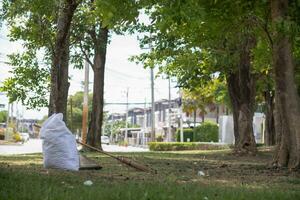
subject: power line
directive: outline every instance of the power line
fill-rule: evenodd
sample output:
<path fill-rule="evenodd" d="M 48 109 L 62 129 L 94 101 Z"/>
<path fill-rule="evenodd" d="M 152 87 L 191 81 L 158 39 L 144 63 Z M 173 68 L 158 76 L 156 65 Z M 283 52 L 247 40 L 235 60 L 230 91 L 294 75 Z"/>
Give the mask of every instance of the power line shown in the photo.
<path fill-rule="evenodd" d="M 120 74 L 118 75 L 131 78 L 142 80 L 145 80 L 145 77 L 138 77 L 134 76 L 124 73 L 114 70 L 110 68 L 106 68 L 107 70 L 112 72 L 116 74 Z"/>
<path fill-rule="evenodd" d="M 131 105 L 144 105 L 145 103 L 145 102 L 141 102 L 143 103 L 139 102 L 131 103 L 121 102 L 118 102 L 114 103 L 103 103 L 106 105 L 128 105 L 126 104 Z M 146 103 L 147 104 L 152 104 L 150 103 Z"/>

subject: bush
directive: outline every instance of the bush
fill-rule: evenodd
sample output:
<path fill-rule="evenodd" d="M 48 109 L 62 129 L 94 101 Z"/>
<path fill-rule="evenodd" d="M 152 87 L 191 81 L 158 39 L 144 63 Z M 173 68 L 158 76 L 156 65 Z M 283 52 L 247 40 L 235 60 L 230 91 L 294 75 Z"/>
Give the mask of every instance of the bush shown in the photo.
<path fill-rule="evenodd" d="M 148 143 L 150 151 L 169 151 L 188 150 L 217 150 L 229 148 L 228 145 L 222 145 L 205 143 L 187 142 L 182 143 L 178 142 L 150 142 Z"/>
<path fill-rule="evenodd" d="M 194 139 L 193 129 L 189 128 L 184 128 L 186 129 L 183 129 L 184 142 L 187 142 L 187 138 L 191 139 L 190 140 L 191 143 L 192 141 L 193 143 Z M 176 133 L 177 142 L 180 142 L 180 129 L 178 129 Z"/>
<path fill-rule="evenodd" d="M 163 141 L 163 137 L 162 136 L 158 136 L 156 139 L 157 142 L 162 142 Z"/>
<path fill-rule="evenodd" d="M 13 139 L 17 142 L 23 141 L 22 140 L 22 139 L 19 133 L 15 133 L 13 136 Z"/>
<path fill-rule="evenodd" d="M 194 128 L 194 137 L 193 137 L 195 142 L 209 142 L 213 141 L 214 142 L 218 142 L 218 126 L 216 123 L 210 122 L 203 122 L 201 125 Z"/>

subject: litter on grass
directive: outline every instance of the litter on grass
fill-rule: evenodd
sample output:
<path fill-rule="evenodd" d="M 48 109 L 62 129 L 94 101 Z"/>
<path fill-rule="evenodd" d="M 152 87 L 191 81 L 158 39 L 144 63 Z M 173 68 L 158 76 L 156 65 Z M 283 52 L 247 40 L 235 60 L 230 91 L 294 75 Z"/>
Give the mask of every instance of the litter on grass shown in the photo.
<path fill-rule="evenodd" d="M 94 183 L 90 180 L 88 180 L 84 182 L 84 185 L 89 186 L 90 186 Z"/>
<path fill-rule="evenodd" d="M 200 170 L 199 172 L 198 170 L 198 176 L 205 176 L 205 173 L 204 172 Z"/>
<path fill-rule="evenodd" d="M 47 119 L 43 124 L 41 128 L 41 138 L 43 141 L 42 148 L 43 152 L 44 166 L 46 168 L 52 168 L 68 170 L 78 171 L 79 167 L 79 155 L 77 149 L 76 140 L 74 136 L 68 128 L 63 120 L 63 116 L 62 112 L 57 114 L 54 114 Z"/>

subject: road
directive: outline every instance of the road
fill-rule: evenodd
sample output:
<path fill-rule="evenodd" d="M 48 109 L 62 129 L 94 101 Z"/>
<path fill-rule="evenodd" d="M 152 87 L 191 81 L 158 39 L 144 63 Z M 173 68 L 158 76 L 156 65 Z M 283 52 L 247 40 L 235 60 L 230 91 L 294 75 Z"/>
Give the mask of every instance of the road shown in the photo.
<path fill-rule="evenodd" d="M 38 139 L 30 139 L 29 141 L 23 144 L 7 145 L 0 145 L 0 155 L 4 155 L 23 154 L 34 153 L 38 153 L 42 152 L 42 140 Z M 126 147 L 115 145 L 105 145 L 104 143 L 103 147 L 104 151 L 111 152 L 145 152 L 150 150 L 146 148 L 134 147 L 130 146 Z"/>

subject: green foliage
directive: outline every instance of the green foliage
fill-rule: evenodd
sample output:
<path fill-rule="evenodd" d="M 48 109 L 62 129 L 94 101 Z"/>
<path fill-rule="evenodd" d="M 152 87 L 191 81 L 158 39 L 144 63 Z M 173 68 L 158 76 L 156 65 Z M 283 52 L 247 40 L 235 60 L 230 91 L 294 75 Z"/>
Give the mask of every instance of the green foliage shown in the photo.
<path fill-rule="evenodd" d="M 3 123 L 7 121 L 7 111 L 0 111 L 0 123 Z"/>
<path fill-rule="evenodd" d="M 72 132 L 76 132 L 76 131 L 78 128 L 81 132 L 82 127 L 82 123 L 83 97 L 83 92 L 79 91 L 80 92 L 76 92 L 74 95 L 70 95 L 68 99 L 67 112 L 68 117 L 67 118 L 67 124 L 69 128 L 70 128 Z M 92 94 L 89 94 L 88 100 L 89 112 L 90 114 L 92 107 Z M 71 111 L 71 103 L 72 105 L 72 114 Z"/>
<path fill-rule="evenodd" d="M 112 134 L 114 136 L 119 133 L 121 128 L 125 128 L 126 127 L 126 123 L 125 120 L 117 120 L 119 121 L 114 121 L 106 122 L 105 125 L 105 132 L 104 130 L 105 135 L 109 135 L 110 136 Z M 128 128 L 139 128 L 139 126 L 131 124 L 132 123 L 128 123 Z"/>
<path fill-rule="evenodd" d="M 103 29 L 108 29 L 110 33 L 115 32 L 113 33 L 121 34 L 125 33 L 132 25 L 136 23 L 138 15 L 138 7 L 136 1 L 132 0 L 121 1 L 119 0 L 96 0 L 92 2 L 88 0 L 83 0 L 78 6 L 73 18 L 71 33 L 71 43 L 72 47 L 71 56 L 71 61 L 74 65 L 74 67 L 79 69 L 83 68 L 83 60 L 87 59 L 89 63 L 93 68 L 94 63 L 93 58 L 95 55 L 95 48 L 102 48 L 107 45 L 103 43 L 102 33 L 101 33 Z"/>
<path fill-rule="evenodd" d="M 186 129 L 183 129 L 183 134 L 184 142 L 187 142 L 187 138 L 189 138 L 191 143 L 193 140 L 194 142 L 193 129 L 188 128 L 184 128 Z M 176 138 L 179 143 L 180 141 L 180 129 L 177 129 L 176 134 Z"/>
<path fill-rule="evenodd" d="M 194 128 L 194 141 L 201 142 L 209 142 L 213 141 L 214 142 L 218 142 L 218 126 L 216 123 L 210 122 L 203 122 L 201 125 Z"/>
<path fill-rule="evenodd" d="M 226 145 L 221 145 L 204 143 L 188 142 L 182 142 L 184 143 L 178 142 L 150 142 L 149 144 L 148 142 L 149 148 L 152 151 L 171 151 L 190 150 L 216 150 L 230 148 Z"/>
<path fill-rule="evenodd" d="M 47 106 L 48 104 L 49 80 L 50 81 L 49 75 L 50 63 L 53 53 L 54 40 L 55 36 L 57 13 L 59 1 L 43 0 L 15 0 L 17 1 L 4 0 L 2 3 L 3 5 L 1 9 L 1 18 L 7 25 L 9 32 L 9 38 L 13 41 L 22 41 L 23 46 L 25 51 L 22 53 L 16 53 L 8 56 L 10 65 L 13 66 L 12 76 L 6 79 L 0 89 L 7 92 L 10 102 L 20 101 L 29 108 L 37 108 Z M 43 60 L 43 63 L 42 63 L 38 60 Z"/>
<path fill-rule="evenodd" d="M 13 135 L 13 139 L 15 142 L 19 142 L 22 141 L 22 138 L 20 134 L 18 133 L 14 133 Z"/>
<path fill-rule="evenodd" d="M 48 105 L 48 99 L 47 95 L 49 91 L 49 82 L 50 84 L 49 69 L 46 67 L 41 67 L 36 57 L 36 52 L 32 50 L 31 51 L 27 51 L 21 54 L 13 54 L 9 56 L 10 61 L 10 65 L 13 66 L 13 70 L 11 72 L 13 76 L 8 78 L 2 83 L 4 84 L 0 87 L 0 91 L 7 92 L 9 98 L 9 102 L 19 101 L 28 108 L 35 108 L 44 107 Z"/>

